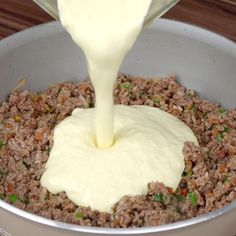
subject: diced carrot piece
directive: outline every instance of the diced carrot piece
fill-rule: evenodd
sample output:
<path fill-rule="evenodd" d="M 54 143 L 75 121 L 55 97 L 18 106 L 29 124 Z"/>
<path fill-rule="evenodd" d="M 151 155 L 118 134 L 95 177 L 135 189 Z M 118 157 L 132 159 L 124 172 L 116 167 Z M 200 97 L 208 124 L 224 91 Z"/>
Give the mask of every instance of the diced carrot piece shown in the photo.
<path fill-rule="evenodd" d="M 8 184 L 7 189 L 8 192 L 12 193 L 14 191 L 14 187 L 13 184 L 9 183 L 11 184 Z"/>
<path fill-rule="evenodd" d="M 38 141 L 42 141 L 43 139 L 43 132 L 41 131 L 36 131 L 35 134 L 35 140 Z"/>
<path fill-rule="evenodd" d="M 6 128 L 13 128 L 13 125 L 9 123 L 7 123 L 3 126 Z"/>
<path fill-rule="evenodd" d="M 188 192 L 187 188 L 183 188 L 182 190 L 181 188 L 181 195 L 186 196 L 187 196 Z"/>

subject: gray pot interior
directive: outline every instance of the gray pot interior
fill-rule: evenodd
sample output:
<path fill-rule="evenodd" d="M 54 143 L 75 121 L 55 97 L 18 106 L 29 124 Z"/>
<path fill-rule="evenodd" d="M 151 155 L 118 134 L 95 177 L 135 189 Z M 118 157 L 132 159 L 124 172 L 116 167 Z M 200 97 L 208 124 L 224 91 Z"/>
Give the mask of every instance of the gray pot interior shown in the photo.
<path fill-rule="evenodd" d="M 137 75 L 146 76 L 163 76 L 171 74 L 176 74 L 179 80 L 183 84 L 190 88 L 195 89 L 203 95 L 214 102 L 220 102 L 225 106 L 229 108 L 235 107 L 234 102 L 236 99 L 235 87 L 236 89 L 236 49 L 235 44 L 219 36 L 200 29 L 179 23 L 161 20 L 160 22 L 156 22 L 149 28 L 144 31 L 122 65 L 121 72 Z M 27 77 L 27 88 L 39 90 L 45 88 L 51 84 L 68 80 L 82 80 L 88 77 L 86 68 L 86 64 L 84 56 L 82 52 L 72 41 L 70 37 L 57 23 L 41 26 L 36 30 L 21 33 L 1 42 L 0 61 L 0 69 L 1 73 L 0 82 L 0 99 L 2 100 L 6 94 L 15 87 L 18 80 L 24 77 Z"/>

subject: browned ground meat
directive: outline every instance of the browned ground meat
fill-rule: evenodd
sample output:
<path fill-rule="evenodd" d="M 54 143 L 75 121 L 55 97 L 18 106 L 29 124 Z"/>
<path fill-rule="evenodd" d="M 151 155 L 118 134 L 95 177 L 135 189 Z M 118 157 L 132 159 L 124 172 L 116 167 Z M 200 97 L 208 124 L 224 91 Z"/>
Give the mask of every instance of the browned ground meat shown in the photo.
<path fill-rule="evenodd" d="M 33 213 L 56 220 L 80 225 L 114 227 L 137 227 L 158 225 L 182 220 L 215 210 L 236 199 L 236 110 L 226 111 L 217 104 L 213 104 L 199 97 L 195 91 L 187 89 L 178 84 L 175 78 L 171 77 L 164 79 L 144 79 L 120 74 L 114 92 L 116 104 L 132 105 L 136 104 L 158 107 L 174 115 L 186 123 L 195 132 L 201 147 L 196 147 L 190 143 L 186 143 L 183 151 L 186 165 L 182 180 L 176 192 L 160 183 L 149 183 L 148 195 L 132 197 L 125 196 L 113 207 L 113 214 L 103 213 L 75 205 L 67 198 L 66 194 L 52 195 L 40 186 L 40 179 L 52 145 L 52 136 L 55 125 L 69 115 L 75 107 L 88 108 L 94 106 L 94 92 L 90 82 L 73 83 L 67 82 L 53 86 L 45 91 L 38 93 L 28 91 L 14 92 L 10 95 L 7 101 L 2 103 L 0 107 L 0 198 L 20 208 Z"/>

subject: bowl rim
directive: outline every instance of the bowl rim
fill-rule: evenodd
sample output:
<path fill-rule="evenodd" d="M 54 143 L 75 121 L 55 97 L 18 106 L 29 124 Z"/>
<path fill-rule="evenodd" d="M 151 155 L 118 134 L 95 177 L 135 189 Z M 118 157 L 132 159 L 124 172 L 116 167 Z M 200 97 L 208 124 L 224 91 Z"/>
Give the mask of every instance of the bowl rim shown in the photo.
<path fill-rule="evenodd" d="M 186 220 L 174 223 L 151 227 L 131 228 L 123 228 L 121 229 L 111 228 L 93 227 L 81 226 L 73 224 L 64 223 L 45 218 L 25 211 L 15 207 L 1 200 L 0 201 L 0 208 L 15 215 L 19 216 L 29 221 L 64 230 L 75 231 L 84 233 L 99 234 L 110 234 L 108 235 L 125 234 L 130 235 L 137 234 L 165 232 L 184 228 L 193 225 L 205 222 L 228 213 L 236 209 L 236 201 L 233 202 L 216 211 Z M 183 35 L 187 37 L 207 43 L 214 47 L 220 48 L 226 52 L 232 54 L 236 57 L 236 44 L 231 40 L 202 28 L 185 23 L 164 19 L 160 19 L 156 21 L 150 26 L 153 29 L 157 29 L 161 31 L 170 32 Z M 9 51 L 33 41 L 53 35 L 65 32 L 65 31 L 58 22 L 50 22 L 21 31 L 0 41 L 0 56 Z"/>

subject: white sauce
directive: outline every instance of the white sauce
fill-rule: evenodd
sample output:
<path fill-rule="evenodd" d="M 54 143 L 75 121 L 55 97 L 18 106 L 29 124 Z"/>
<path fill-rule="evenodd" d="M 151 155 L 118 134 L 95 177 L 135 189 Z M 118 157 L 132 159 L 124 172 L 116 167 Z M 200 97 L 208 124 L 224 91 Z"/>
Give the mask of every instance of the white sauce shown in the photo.
<path fill-rule="evenodd" d="M 70 199 L 78 205 L 89 206 L 93 209 L 110 212 L 112 206 L 125 195 L 145 194 L 147 190 L 147 184 L 152 181 L 159 181 L 174 189 L 178 186 L 184 167 L 184 161 L 182 150 L 185 141 L 192 141 L 197 145 L 197 141 L 191 130 L 175 117 L 158 109 L 142 106 L 127 107 L 123 106 L 113 106 L 113 85 L 116 79 L 118 71 L 124 57 L 135 41 L 142 28 L 143 22 L 152 0 L 58 0 L 61 22 L 69 32 L 75 41 L 83 50 L 87 59 L 89 72 L 96 94 L 96 109 L 76 109 L 73 114 L 58 125 L 55 130 L 54 137 L 54 145 L 41 180 L 41 184 L 54 194 L 65 191 Z"/>
<path fill-rule="evenodd" d="M 115 106 L 114 119 L 114 125 L 115 141 L 113 147 L 106 149 L 98 149 L 94 143 L 94 121 L 95 109 L 78 109 L 74 110 L 72 115 L 64 120 L 56 127 L 54 135 L 54 145 L 47 165 L 47 169 L 41 180 L 42 185 L 47 187 L 49 191 L 55 194 L 60 192 L 65 191 L 70 199 L 78 205 L 89 206 L 93 209 L 110 212 L 112 206 L 124 196 L 128 195 L 132 196 L 147 193 L 147 184 L 152 181 L 157 181 L 162 182 L 166 185 L 175 189 L 179 183 L 184 167 L 184 163 L 182 151 L 183 147 L 185 141 L 192 141 L 197 145 L 197 141 L 191 130 L 182 122 L 175 117 L 159 109 L 145 106 L 130 106 Z"/>
<path fill-rule="evenodd" d="M 59 9 L 61 22 L 71 35 L 74 40 L 82 49 L 86 56 L 89 70 L 89 74 L 96 92 L 96 117 L 95 121 L 96 137 L 97 146 L 101 148 L 106 148 L 111 146 L 113 142 L 113 85 L 116 79 L 119 68 L 127 52 L 133 45 L 142 28 L 144 20 L 152 0 L 120 0 L 58 0 Z"/>

